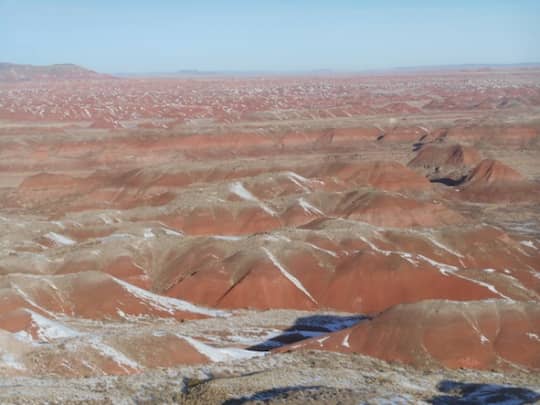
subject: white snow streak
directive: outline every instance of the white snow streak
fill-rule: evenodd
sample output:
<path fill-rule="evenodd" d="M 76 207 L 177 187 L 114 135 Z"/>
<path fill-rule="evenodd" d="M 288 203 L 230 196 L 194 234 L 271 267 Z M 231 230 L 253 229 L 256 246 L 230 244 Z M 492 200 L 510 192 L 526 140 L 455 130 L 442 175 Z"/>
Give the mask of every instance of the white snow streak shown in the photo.
<path fill-rule="evenodd" d="M 264 352 L 249 351 L 247 350 L 236 348 L 216 348 L 199 341 L 190 337 L 179 335 L 176 336 L 182 338 L 202 354 L 209 358 L 213 362 L 221 362 L 233 360 L 244 359 L 255 357 L 264 356 Z"/>
<path fill-rule="evenodd" d="M 212 239 L 231 241 L 238 241 L 243 239 L 243 237 L 241 236 L 223 235 L 215 235 L 211 237 L 214 238 Z"/>
<path fill-rule="evenodd" d="M 303 198 L 299 198 L 298 201 L 300 205 L 304 210 L 306 212 L 310 214 L 324 216 L 325 214 L 320 210 L 318 208 L 314 206 Z"/>
<path fill-rule="evenodd" d="M 266 247 L 262 247 L 263 250 L 272 262 L 289 281 L 290 281 L 301 291 L 313 302 L 317 304 L 317 302 L 298 279 L 288 272 L 275 257 Z"/>
<path fill-rule="evenodd" d="M 106 224 L 113 224 L 114 222 L 110 217 L 105 214 L 99 214 L 98 217 L 99 218 Z"/>
<path fill-rule="evenodd" d="M 201 314 L 211 316 L 224 316 L 228 314 L 226 311 L 214 310 L 197 306 L 189 302 L 169 297 L 166 297 L 155 294 L 113 277 L 113 279 L 127 291 L 136 296 L 154 308 L 173 314 L 176 311 L 183 311 Z"/>
<path fill-rule="evenodd" d="M 63 325 L 58 322 L 53 321 L 42 316 L 30 310 L 26 309 L 25 308 L 25 312 L 29 313 L 31 317 L 33 325 L 37 328 L 37 335 L 41 340 L 48 341 L 54 339 L 66 338 L 71 337 L 79 336 L 80 333 Z"/>
<path fill-rule="evenodd" d="M 343 340 L 342 342 L 342 346 L 349 348 L 350 348 L 349 340 L 350 334 L 347 334 Z"/>
<path fill-rule="evenodd" d="M 47 238 L 58 244 L 63 245 L 72 245 L 76 244 L 76 242 L 69 238 L 63 235 L 58 234 L 54 232 L 49 232 L 44 236 Z"/>
<path fill-rule="evenodd" d="M 28 303 L 34 307 L 41 310 L 46 313 L 54 317 L 54 314 L 37 304 L 30 296 L 17 285 L 10 281 L 10 285 L 13 290 L 18 294 Z"/>
<path fill-rule="evenodd" d="M 6 365 L 11 368 L 19 370 L 24 370 L 25 366 L 17 360 L 13 354 L 9 353 L 3 353 L 0 357 L 0 362 Z"/>
<path fill-rule="evenodd" d="M 151 228 L 145 228 L 143 232 L 143 237 L 146 239 L 150 239 L 155 238 L 155 234 L 153 232 Z"/>
<path fill-rule="evenodd" d="M 170 236 L 177 236 L 181 237 L 185 235 L 184 234 L 174 230 L 164 227 L 162 227 L 162 229 L 165 233 L 166 234 Z"/>
<path fill-rule="evenodd" d="M 110 358 L 126 371 L 130 371 L 130 369 L 138 370 L 140 367 L 138 363 L 124 355 L 124 354 L 110 346 L 103 343 L 98 337 L 94 337 L 90 342 L 91 346 L 99 352 L 106 357 Z"/>
<path fill-rule="evenodd" d="M 520 243 L 523 245 L 533 249 L 537 249 L 533 241 L 529 240 L 525 241 L 521 241 Z"/>
<path fill-rule="evenodd" d="M 302 183 L 308 179 L 303 178 L 295 173 L 293 172 L 287 172 L 287 177 L 295 184 L 299 187 L 306 193 L 312 192 L 311 191 L 305 184 Z"/>
<path fill-rule="evenodd" d="M 498 291 L 494 286 L 488 283 L 477 280 L 463 275 L 457 272 L 459 270 L 457 267 L 435 261 L 422 255 L 418 255 L 416 256 L 424 260 L 433 266 L 438 268 L 441 273 L 446 276 L 452 275 L 456 277 L 461 278 L 468 281 L 479 285 L 486 288 L 492 292 L 496 294 L 505 299 L 512 301 L 512 299 Z"/>
<path fill-rule="evenodd" d="M 271 209 L 271 208 L 261 201 L 245 188 L 241 182 L 235 182 L 230 185 L 230 191 L 245 200 L 256 202 L 264 211 L 273 216 L 277 215 L 275 211 Z"/>
<path fill-rule="evenodd" d="M 423 236 L 427 238 L 432 244 L 449 253 L 455 256 L 462 258 L 464 258 L 464 256 L 457 252 L 451 249 L 437 240 L 433 235 L 427 232 L 422 232 L 416 231 L 419 233 Z"/>
<path fill-rule="evenodd" d="M 320 251 L 329 255 L 333 257 L 337 257 L 338 256 L 337 253 L 334 252 L 320 247 L 314 244 L 309 242 L 305 242 L 305 244 L 316 250 Z"/>

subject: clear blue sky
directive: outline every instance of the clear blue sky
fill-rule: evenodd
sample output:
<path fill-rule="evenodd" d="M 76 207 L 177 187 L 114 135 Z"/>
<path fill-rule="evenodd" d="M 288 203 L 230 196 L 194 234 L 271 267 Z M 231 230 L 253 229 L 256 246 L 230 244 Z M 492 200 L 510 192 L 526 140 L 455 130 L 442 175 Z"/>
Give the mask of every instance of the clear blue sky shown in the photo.
<path fill-rule="evenodd" d="M 540 0 L 364 0 L 286 0 L 276 1 L 254 0 L 191 1 L 171 0 L 0 0 L 0 61 L 31 64 L 74 63 L 105 72 L 132 72 L 173 71 L 183 69 L 222 70 L 295 70 L 326 69 L 351 70 L 407 66 L 476 63 L 540 62 Z"/>

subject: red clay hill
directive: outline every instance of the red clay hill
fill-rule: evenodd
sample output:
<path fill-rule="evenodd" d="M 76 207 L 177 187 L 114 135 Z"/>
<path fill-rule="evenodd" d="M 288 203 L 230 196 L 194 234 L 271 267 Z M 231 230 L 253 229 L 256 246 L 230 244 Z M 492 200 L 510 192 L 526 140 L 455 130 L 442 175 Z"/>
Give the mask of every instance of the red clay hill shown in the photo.
<path fill-rule="evenodd" d="M 528 180 L 515 170 L 499 161 L 491 159 L 485 159 L 478 164 L 470 173 L 465 180 L 459 197 L 464 199 L 485 202 L 529 202 L 540 201 L 540 184 Z"/>
<path fill-rule="evenodd" d="M 481 161 L 481 155 L 475 148 L 456 144 L 441 144 L 436 143 L 423 145 L 416 156 L 408 164 L 409 167 L 419 170 L 425 174 L 429 179 L 434 180 L 445 179 L 452 180 L 457 182 L 469 173 L 472 167 Z"/>
<path fill-rule="evenodd" d="M 535 303 L 519 303 L 500 300 L 458 302 L 448 301 L 425 301 L 413 304 L 398 305 L 388 310 L 371 320 L 365 321 L 351 328 L 280 349 L 279 351 L 305 349 L 328 350 L 346 353 L 360 353 L 393 362 L 398 362 L 420 366 L 442 365 L 451 368 L 473 368 L 480 369 L 503 368 L 524 368 L 532 370 L 540 370 L 540 309 Z"/>

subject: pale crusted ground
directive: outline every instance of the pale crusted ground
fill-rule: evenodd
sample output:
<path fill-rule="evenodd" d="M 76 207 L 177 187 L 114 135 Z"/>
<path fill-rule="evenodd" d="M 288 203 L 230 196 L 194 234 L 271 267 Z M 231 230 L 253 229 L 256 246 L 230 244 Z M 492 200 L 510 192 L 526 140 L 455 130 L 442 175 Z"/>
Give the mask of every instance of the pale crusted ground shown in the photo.
<path fill-rule="evenodd" d="M 81 403 L 147 404 L 160 403 L 215 404 L 287 403 L 292 404 L 316 403 L 333 404 L 363 404 L 427 403 L 436 404 L 469 403 L 532 403 L 540 398 L 540 376 L 518 372 L 512 373 L 480 372 L 468 370 L 427 370 L 421 371 L 399 365 L 386 363 L 360 355 L 347 356 L 335 353 L 313 352 L 296 352 L 208 366 L 153 370 L 139 375 L 116 377 L 97 377 L 84 379 L 32 378 L 3 379 L 0 383 L 0 402 L 15 404 L 62 403 L 70 404 Z"/>

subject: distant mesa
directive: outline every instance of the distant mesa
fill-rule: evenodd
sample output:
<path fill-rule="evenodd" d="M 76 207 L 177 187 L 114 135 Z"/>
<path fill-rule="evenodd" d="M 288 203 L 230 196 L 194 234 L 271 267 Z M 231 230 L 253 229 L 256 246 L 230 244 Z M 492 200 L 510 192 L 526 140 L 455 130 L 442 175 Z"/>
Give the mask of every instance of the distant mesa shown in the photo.
<path fill-rule="evenodd" d="M 74 64 L 58 64 L 41 66 L 6 63 L 0 63 L 0 82 L 14 82 L 37 81 L 73 80 L 86 80 L 105 79 L 112 78 L 112 76 L 96 72 Z"/>

